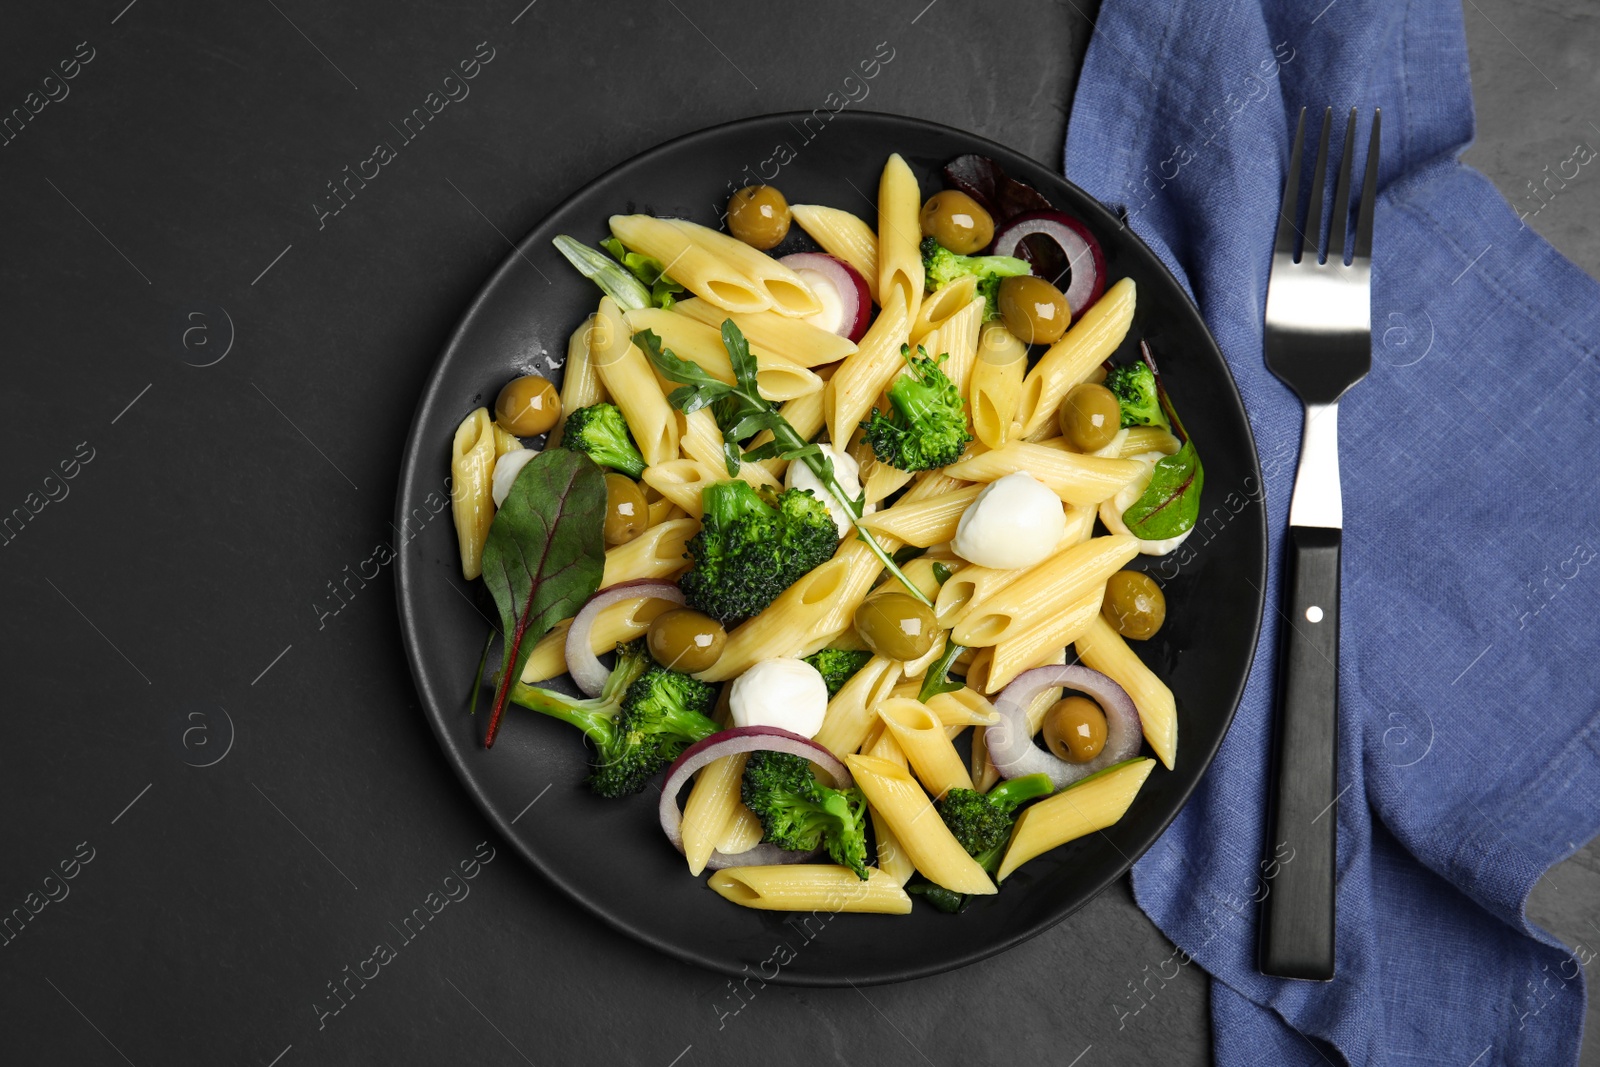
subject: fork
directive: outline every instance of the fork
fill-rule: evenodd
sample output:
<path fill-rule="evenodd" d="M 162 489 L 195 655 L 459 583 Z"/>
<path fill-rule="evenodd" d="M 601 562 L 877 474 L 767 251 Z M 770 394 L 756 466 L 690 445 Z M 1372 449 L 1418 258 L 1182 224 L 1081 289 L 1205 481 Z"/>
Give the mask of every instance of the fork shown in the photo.
<path fill-rule="evenodd" d="M 1297 393 L 1305 406 L 1305 421 L 1287 533 L 1274 778 L 1269 803 L 1265 896 L 1261 914 L 1259 968 L 1270 976 L 1327 981 L 1334 977 L 1338 662 L 1342 510 L 1337 441 L 1337 400 L 1369 372 L 1371 361 L 1370 262 L 1382 110 L 1374 112 L 1350 264 L 1344 262 L 1357 122 L 1357 109 L 1351 108 L 1332 205 L 1326 256 L 1320 256 L 1323 198 L 1333 111 L 1324 113 L 1303 231 L 1296 229 L 1307 110 L 1301 109 L 1285 182 L 1265 308 L 1265 361 L 1270 371 Z"/>

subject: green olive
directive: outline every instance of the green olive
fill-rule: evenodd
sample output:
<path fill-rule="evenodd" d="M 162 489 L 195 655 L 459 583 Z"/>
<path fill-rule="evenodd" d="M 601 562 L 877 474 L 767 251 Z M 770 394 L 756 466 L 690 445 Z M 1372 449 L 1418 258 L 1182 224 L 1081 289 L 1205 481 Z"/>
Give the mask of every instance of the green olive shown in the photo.
<path fill-rule="evenodd" d="M 630 541 L 644 531 L 648 524 L 648 509 L 643 493 L 637 484 L 625 475 L 618 473 L 607 473 L 605 477 L 607 499 L 603 533 L 605 543 L 609 546 L 619 545 Z"/>
<path fill-rule="evenodd" d="M 1164 622 L 1166 611 L 1164 594 L 1158 584 L 1145 573 L 1124 570 L 1114 573 L 1107 583 L 1101 612 L 1114 629 L 1124 637 L 1141 640 L 1148 639 L 1159 631 Z"/>
<path fill-rule="evenodd" d="M 766 250 L 778 245 L 788 233 L 792 218 L 789 206 L 781 192 L 769 185 L 747 186 L 737 191 L 730 199 L 727 211 L 728 229 L 733 236 L 757 249 Z"/>
<path fill-rule="evenodd" d="M 1063 294 L 1053 285 L 1043 279 L 1028 275 L 1003 278 L 998 289 L 997 305 L 1003 320 L 1010 331 L 1027 344 L 1050 344 L 1060 339 L 1071 323 L 1071 311 Z"/>
<path fill-rule="evenodd" d="M 925 237 L 932 237 L 948 250 L 963 255 L 970 255 L 986 247 L 993 239 L 994 225 L 991 215 L 969 195 L 958 190 L 945 190 L 927 199 L 920 212 L 921 233 Z"/>
<path fill-rule="evenodd" d="M 534 436 L 548 432 L 555 424 L 561 414 L 561 401 L 553 384 L 545 378 L 537 375 L 528 375 L 514 379 L 506 384 L 499 393 L 495 407 L 495 419 L 504 430 L 518 437 Z"/>
<path fill-rule="evenodd" d="M 1058 412 L 1059 421 L 1063 436 L 1071 446 L 1081 452 L 1093 452 L 1108 445 L 1121 428 L 1120 407 L 1114 394 L 1101 384 L 1082 383 L 1072 389 L 1063 400 Z"/>
<path fill-rule="evenodd" d="M 905 661 L 918 659 L 932 648 L 940 632 L 932 609 L 904 592 L 889 592 L 870 597 L 857 608 L 854 618 L 857 633 L 871 650 L 888 658 Z"/>
<path fill-rule="evenodd" d="M 726 646 L 727 635 L 723 626 L 708 616 L 688 608 L 676 608 L 660 614 L 651 622 L 647 636 L 647 646 L 653 658 L 661 665 L 683 673 L 694 673 L 706 670 L 716 664 Z"/>
<path fill-rule="evenodd" d="M 1072 696 L 1061 700 L 1047 712 L 1043 725 L 1043 734 L 1047 747 L 1059 758 L 1072 763 L 1087 763 L 1102 754 L 1107 738 L 1107 722 L 1101 707 L 1090 699 L 1080 696 Z"/>

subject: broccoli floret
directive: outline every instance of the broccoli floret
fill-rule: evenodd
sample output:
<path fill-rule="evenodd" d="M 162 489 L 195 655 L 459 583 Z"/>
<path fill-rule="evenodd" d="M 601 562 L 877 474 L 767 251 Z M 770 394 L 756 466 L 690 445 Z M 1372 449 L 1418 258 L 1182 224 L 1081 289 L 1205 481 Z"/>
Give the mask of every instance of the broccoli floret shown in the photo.
<path fill-rule="evenodd" d="M 867 879 L 865 826 L 867 814 L 866 801 L 858 789 L 838 790 L 818 782 L 809 760 L 793 754 L 762 751 L 748 756 L 740 791 L 744 804 L 760 819 L 764 830 L 763 840 L 785 849 L 808 851 L 822 846 L 835 862 L 848 867 L 863 880 Z"/>
<path fill-rule="evenodd" d="M 992 877 L 997 870 L 1010 836 L 1017 808 L 1024 802 L 1052 792 L 1053 787 L 1047 775 L 1033 774 L 1001 782 L 986 794 L 969 789 L 952 788 L 937 803 L 939 814 L 958 842 Z M 967 906 L 968 897 L 928 882 L 921 882 L 907 887 L 908 891 L 922 896 L 938 910 L 954 913 Z"/>
<path fill-rule="evenodd" d="M 997 301 L 1000 280 L 1004 277 L 1032 274 L 1028 263 L 1022 259 L 1005 256 L 965 256 L 952 252 L 940 245 L 936 239 L 928 236 L 921 244 L 926 286 L 931 291 L 935 291 L 963 277 L 972 276 L 977 277 L 977 291 L 985 300 L 984 320 L 988 321 L 999 317 Z"/>
<path fill-rule="evenodd" d="M 789 489 L 779 493 L 759 492 L 743 481 L 731 480 L 708 484 L 702 491 L 702 529 L 686 545 L 694 566 L 678 580 L 688 606 L 726 623 L 756 615 L 799 578 L 832 557 L 839 545 L 839 530 L 823 502 L 806 490 Z"/>
<path fill-rule="evenodd" d="M 1107 375 L 1103 384 L 1117 399 L 1121 414 L 1121 427 L 1152 425 L 1170 429 L 1170 424 L 1160 405 L 1155 376 L 1149 366 L 1142 362 L 1115 366 Z"/>
<path fill-rule="evenodd" d="M 905 472 L 939 468 L 957 461 L 971 437 L 967 430 L 967 411 L 960 391 L 938 366 L 947 354 L 931 359 L 921 344 L 913 358 L 909 345 L 902 345 L 902 355 L 909 367 L 890 384 L 887 394 L 894 414 L 887 416 L 876 408 L 862 425 L 866 439 L 879 460 Z"/>
<path fill-rule="evenodd" d="M 830 698 L 838 692 L 848 680 L 863 668 L 874 654 L 868 650 L 851 650 L 832 648 L 825 648 L 810 656 L 804 657 L 804 661 L 812 665 L 822 676 Z"/>
<path fill-rule="evenodd" d="M 603 402 L 574 410 L 567 414 L 560 443 L 563 447 L 586 454 L 597 463 L 638 479 L 642 474 L 646 465 L 630 434 L 625 418 L 616 406 Z"/>
<path fill-rule="evenodd" d="M 691 744 L 717 732 L 718 727 L 708 716 L 715 702 L 715 687 L 655 664 L 641 639 L 618 647 L 615 665 L 599 697 L 579 700 L 554 691 L 518 683 L 511 687 L 510 699 L 517 704 L 568 723 L 583 731 L 595 745 L 589 786 L 602 797 L 621 797 L 639 792 L 653 775 L 665 767 Z"/>

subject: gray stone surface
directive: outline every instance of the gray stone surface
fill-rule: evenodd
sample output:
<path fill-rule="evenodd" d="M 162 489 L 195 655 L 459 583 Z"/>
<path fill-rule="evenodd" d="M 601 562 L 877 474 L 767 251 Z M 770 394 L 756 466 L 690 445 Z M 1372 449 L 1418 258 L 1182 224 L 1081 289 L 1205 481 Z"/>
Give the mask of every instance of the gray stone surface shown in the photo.
<path fill-rule="evenodd" d="M 7 1063 L 621 1063 L 658 1067 L 721 1063 L 1203 1064 L 1211 1060 L 1205 980 L 1190 966 L 1165 985 L 1149 978 L 1173 949 L 1134 906 L 1125 881 L 1062 926 L 1009 953 L 955 974 L 862 991 L 764 988 L 730 1016 L 724 980 L 648 951 L 595 923 L 504 852 L 418 942 L 335 1016 L 319 1020 L 311 1005 L 490 831 L 441 761 L 406 675 L 387 573 L 320 627 L 309 605 L 386 536 L 397 460 L 417 394 L 444 337 L 507 246 L 587 176 L 669 137 L 747 114 L 817 106 L 881 40 L 897 51 L 860 107 L 932 118 L 979 132 L 1056 165 L 1091 5 L 1026 0 L 1005 13 L 953 0 L 723 10 L 705 0 L 316 5 L 300 0 L 244 5 L 117 0 L 102 7 L 32 5 L 9 12 L 0 44 L 0 105 L 9 108 L 86 40 L 95 58 L 0 156 L 0 318 L 7 332 L 0 501 L 9 509 L 85 439 L 96 457 L 0 560 L 0 644 L 8 677 L 0 808 L 7 813 L 0 906 L 9 910 L 85 840 L 94 858 L 0 955 L 0 1061 Z M 1467 0 L 1482 137 L 1470 156 L 1513 197 L 1595 130 L 1597 19 L 1574 0 L 1537 7 Z M 497 53 L 464 101 L 322 229 L 309 205 L 453 64 L 487 38 Z M 1571 943 L 1600 944 L 1600 855 L 1592 845 L 1541 884 L 1530 911 Z M 1592 272 L 1600 269 L 1599 184 L 1588 170 L 1529 222 Z M 214 343 L 233 338 L 225 359 L 178 340 L 197 307 Z"/>
<path fill-rule="evenodd" d="M 1600 159 L 1591 159 L 1600 148 L 1600 73 L 1593 61 L 1600 46 L 1600 5 L 1573 0 L 1514 4 L 1501 0 L 1465 0 L 1464 9 L 1479 136 L 1463 160 L 1484 172 L 1531 227 L 1591 275 L 1600 276 Z M 1593 960 L 1600 951 L 1600 839 L 1580 845 L 1574 856 L 1551 870 L 1533 891 L 1526 910 L 1531 919 L 1567 943 L 1593 983 Z M 1591 989 L 1583 1049 L 1583 1063 L 1600 1065 L 1600 1000 Z M 1571 159 L 1579 145 L 1587 149 L 1576 158 L 1592 160 L 1565 181 L 1559 175 L 1574 173 Z"/>

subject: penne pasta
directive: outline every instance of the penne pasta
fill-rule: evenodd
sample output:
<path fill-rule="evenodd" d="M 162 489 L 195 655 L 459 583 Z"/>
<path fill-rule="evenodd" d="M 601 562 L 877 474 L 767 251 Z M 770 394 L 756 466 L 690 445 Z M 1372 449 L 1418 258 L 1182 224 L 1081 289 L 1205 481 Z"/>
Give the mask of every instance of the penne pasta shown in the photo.
<path fill-rule="evenodd" d="M 888 729 L 886 724 L 880 719 L 862 745 L 861 754 L 892 763 L 901 768 L 909 768 L 909 761 L 893 732 Z"/>
<path fill-rule="evenodd" d="M 761 350 L 806 369 L 839 361 L 854 353 L 857 346 L 847 338 L 802 319 L 787 317 L 773 311 L 745 314 L 731 314 L 698 298 L 674 303 L 673 311 L 720 330 L 724 320 L 731 318 L 748 340 L 753 351 Z"/>
<path fill-rule="evenodd" d="M 627 248 L 660 261 L 667 275 L 697 296 L 729 312 L 762 312 L 772 307 L 772 299 L 766 289 L 733 264 L 696 243 L 687 232 L 668 220 L 636 214 L 611 216 L 609 223 L 612 234 Z"/>
<path fill-rule="evenodd" d="M 913 476 L 913 472 L 902 471 L 873 457 L 862 467 L 862 482 L 866 505 L 875 505 L 907 484 Z"/>
<path fill-rule="evenodd" d="M 451 451 L 451 502 L 463 577 L 470 580 L 482 574 L 482 553 L 495 513 L 492 491 L 492 475 L 497 449 L 495 429 L 487 409 L 480 407 L 468 415 L 460 424 L 454 434 Z"/>
<path fill-rule="evenodd" d="M 758 818 L 741 803 L 737 803 L 716 845 L 716 851 L 730 857 L 738 855 L 758 845 L 764 835 L 764 830 Z"/>
<path fill-rule="evenodd" d="M 569 337 L 566 359 L 562 369 L 561 400 L 561 414 L 547 441 L 546 448 L 554 448 L 560 443 L 567 417 L 571 412 L 606 400 L 608 396 L 590 357 L 591 336 L 597 316 L 590 314 Z"/>
<path fill-rule="evenodd" d="M 964 397 L 967 393 L 969 381 L 977 356 L 984 301 L 980 298 L 971 301 L 937 329 L 937 345 L 928 347 L 929 355 L 948 355 L 942 366 L 943 371 Z"/>
<path fill-rule="evenodd" d="M 919 213 L 922 203 L 918 181 L 902 157 L 897 153 L 890 155 L 881 174 L 878 192 L 879 305 L 886 308 L 898 299 L 906 310 L 908 324 L 914 319 L 923 296 L 925 276 L 920 249 L 922 237 Z"/>
<path fill-rule="evenodd" d="M 1115 456 L 1128 459 L 1146 455 L 1152 452 L 1159 452 L 1169 455 L 1175 454 L 1182 446 L 1176 437 L 1169 431 L 1157 426 L 1136 426 L 1119 431 Z"/>
<path fill-rule="evenodd" d="M 713 668 L 695 675 L 699 680 L 712 682 L 730 680 L 760 660 L 795 657 L 803 648 L 817 621 L 829 612 L 831 603 L 838 597 L 847 574 L 847 565 L 836 556 L 799 579 L 757 615 L 737 627 L 729 634 L 723 654 Z"/>
<path fill-rule="evenodd" d="M 945 468 L 950 475 L 974 482 L 990 482 L 1018 471 L 1026 471 L 1057 494 L 1065 503 L 1077 505 L 1096 505 L 1114 495 L 1146 470 L 1146 465 L 1132 459 L 1117 459 L 1078 454 L 1046 444 L 1015 441 L 998 449 L 982 451 Z"/>
<path fill-rule="evenodd" d="M 856 610 L 867 596 L 883 569 L 882 562 L 868 545 L 857 539 L 844 540 L 832 561 L 843 564 L 845 570 L 830 609 L 816 620 L 807 640 L 813 641 L 831 638 L 851 627 Z M 893 553 L 900 545 L 891 539 L 879 538 L 879 544 L 887 553 Z"/>
<path fill-rule="evenodd" d="M 719 328 L 673 312 L 654 308 L 628 311 L 625 317 L 630 334 L 650 329 L 660 338 L 662 347 L 685 359 L 698 363 L 706 372 L 728 384 L 735 384 L 734 372 Z M 788 360 L 752 346 L 751 351 L 757 363 L 757 389 L 764 398 L 780 402 L 823 390 L 823 380 L 810 371 Z M 669 392 L 678 386 L 652 373 L 652 378 L 661 382 L 661 388 Z"/>
<path fill-rule="evenodd" d="M 807 864 L 780 864 L 774 865 L 727 868 L 713 873 L 707 881 L 708 887 L 730 901 L 748 908 L 779 911 L 810 911 L 828 914 L 848 912 L 861 913 L 908 914 L 913 903 L 895 878 L 876 868 L 868 868 L 869 876 L 865 882 L 846 866 Z"/>
<path fill-rule="evenodd" d="M 894 879 L 897 884 L 904 886 L 915 873 L 915 867 L 889 826 L 876 811 L 870 811 L 876 847 L 878 867 L 884 874 Z"/>
<path fill-rule="evenodd" d="M 609 606 L 599 612 L 591 628 L 590 643 L 592 652 L 597 655 L 613 651 L 617 646 L 644 635 L 652 621 L 665 611 L 677 606 L 673 602 L 651 597 L 629 598 Z M 565 642 L 572 620 L 562 620 L 537 642 L 519 679 L 525 684 L 536 684 L 566 673 Z"/>
<path fill-rule="evenodd" d="M 968 276 L 959 279 L 932 293 L 925 294 L 918 308 L 916 316 L 909 329 L 909 342 L 914 346 L 936 332 L 977 298 L 977 280 L 975 276 Z M 937 355 L 936 351 L 930 346 L 929 355 Z"/>
<path fill-rule="evenodd" d="M 827 385 L 826 419 L 830 440 L 837 443 L 850 440 L 858 425 L 877 402 L 885 387 L 905 366 L 901 350 L 905 343 L 909 317 L 907 306 L 897 293 L 892 295 L 859 343 L 857 352 L 845 360 L 834 373 Z"/>
<path fill-rule="evenodd" d="M 497 422 L 493 424 L 493 432 L 495 440 L 495 458 L 497 459 L 513 451 L 521 450 L 525 448 L 521 440 L 504 429 Z"/>
<path fill-rule="evenodd" d="M 1017 635 L 996 643 L 991 660 L 987 684 L 989 692 L 998 692 L 1024 671 L 1048 663 L 1087 632 L 1095 618 L 1099 615 L 1104 595 L 1103 582 L 1073 603 L 1060 607 Z"/>
<path fill-rule="evenodd" d="M 877 712 L 905 755 L 915 775 L 937 800 L 952 788 L 972 788 L 969 772 L 945 732 L 945 724 L 929 707 L 916 700 L 902 697 L 893 697 L 878 704 Z"/>
<path fill-rule="evenodd" d="M 873 303 L 880 303 L 879 292 L 878 237 L 872 228 L 857 216 L 841 209 L 817 205 L 793 204 L 790 209 L 796 223 L 827 253 L 845 262 L 857 271 L 867 283 Z"/>
<path fill-rule="evenodd" d="M 780 315 L 796 318 L 803 318 L 823 311 L 822 303 L 796 272 L 765 253 L 732 236 L 687 220 L 666 220 L 686 234 L 693 243 L 745 275 L 771 302 L 771 310 Z"/>
<path fill-rule="evenodd" d="M 725 467 L 712 467 L 693 459 L 675 459 L 647 467 L 640 478 L 643 482 L 697 521 L 703 514 L 702 491 L 706 485 L 727 479 Z"/>
<path fill-rule="evenodd" d="M 1154 760 L 1140 758 L 1118 764 L 1024 808 L 1016 821 L 1009 844 L 997 873 L 997 879 L 1002 881 L 1022 864 L 1058 846 L 1113 825 L 1125 814 L 1156 764 Z"/>
<path fill-rule="evenodd" d="M 1024 632 L 1030 624 L 1081 600 L 1091 591 L 1102 588 L 1109 577 L 1138 554 L 1138 539 L 1130 535 L 1113 535 L 1093 539 L 1058 552 L 981 599 L 974 599 L 953 619 L 951 638 L 966 647 L 985 647 Z"/>
<path fill-rule="evenodd" d="M 907 502 L 905 498 L 888 508 L 863 517 L 862 525 L 872 532 L 889 536 L 910 545 L 926 547 L 950 541 L 954 536 L 961 517 L 984 487 L 980 485 L 972 485 L 934 497 Z"/>
<path fill-rule="evenodd" d="M 679 447 L 677 413 L 666 400 L 651 366 L 643 353 L 631 340 L 631 332 L 621 311 L 608 295 L 601 299 L 591 339 L 591 359 L 602 382 L 622 413 L 646 463 L 658 464 L 677 459 Z"/>
<path fill-rule="evenodd" d="M 990 693 L 987 682 L 993 651 L 993 647 L 986 647 L 975 650 L 967 666 L 967 672 L 965 676 L 967 686 L 981 693 Z"/>
<path fill-rule="evenodd" d="M 858 672 L 849 679 L 829 701 L 823 723 L 813 740 L 840 758 L 861 748 L 872 726 L 879 721 L 874 710 L 878 702 L 887 697 L 901 677 L 902 667 L 900 662 L 875 654 Z"/>
<path fill-rule="evenodd" d="M 1171 770 L 1175 763 L 1178 728 L 1174 696 L 1169 687 L 1156 676 L 1101 615 L 1096 615 L 1087 631 L 1075 644 L 1077 655 L 1084 665 L 1108 676 L 1126 691 L 1138 710 L 1145 739 L 1165 766 Z"/>
<path fill-rule="evenodd" d="M 867 801 L 889 826 L 919 872 L 931 881 L 953 892 L 980 895 L 994 894 L 997 888 L 986 872 L 959 844 L 937 813 L 925 792 L 913 779 L 909 771 L 885 760 L 858 755 L 846 755 L 845 761 Z"/>
<path fill-rule="evenodd" d="M 738 478 L 757 488 L 764 486 L 777 488 L 782 483 L 762 465 L 741 460 L 737 474 L 727 475 L 723 435 L 710 408 L 701 408 L 693 412 L 679 414 L 680 436 L 680 448 L 685 455 L 711 470 L 720 470 L 725 478 Z"/>
<path fill-rule="evenodd" d="M 1083 381 L 1118 348 L 1131 326 L 1135 307 L 1136 288 L 1133 280 L 1124 278 L 1110 287 L 1099 300 L 1071 325 L 1065 335 L 1048 349 L 1025 378 L 1018 414 L 1024 436 L 1031 435 L 1056 418 L 1060 403 L 1070 389 Z"/>
<path fill-rule="evenodd" d="M 699 771 L 695 778 L 684 807 L 680 831 L 686 860 L 691 874 L 697 875 L 704 869 L 725 829 L 740 803 L 742 779 L 747 754 L 736 754 L 714 760 Z"/>
<path fill-rule="evenodd" d="M 980 693 L 970 687 L 934 695 L 924 702 L 945 726 L 987 726 L 999 724 L 1000 716 L 993 704 Z"/>
<path fill-rule="evenodd" d="M 688 565 L 686 554 L 687 543 L 699 530 L 700 524 L 697 520 L 685 517 L 650 526 L 632 540 L 606 550 L 604 570 L 600 587 L 604 589 L 630 581 L 667 579 Z"/>
<path fill-rule="evenodd" d="M 990 449 L 1000 449 L 1011 439 L 1020 401 L 1027 364 L 1027 347 L 997 320 L 984 325 L 980 334 L 976 359 L 967 386 L 968 406 L 975 436 Z"/>
<path fill-rule="evenodd" d="M 1066 522 L 1065 533 L 1061 545 L 1066 546 L 1083 543 L 1091 538 L 1098 513 L 1096 507 L 1067 505 L 1064 509 Z"/>

